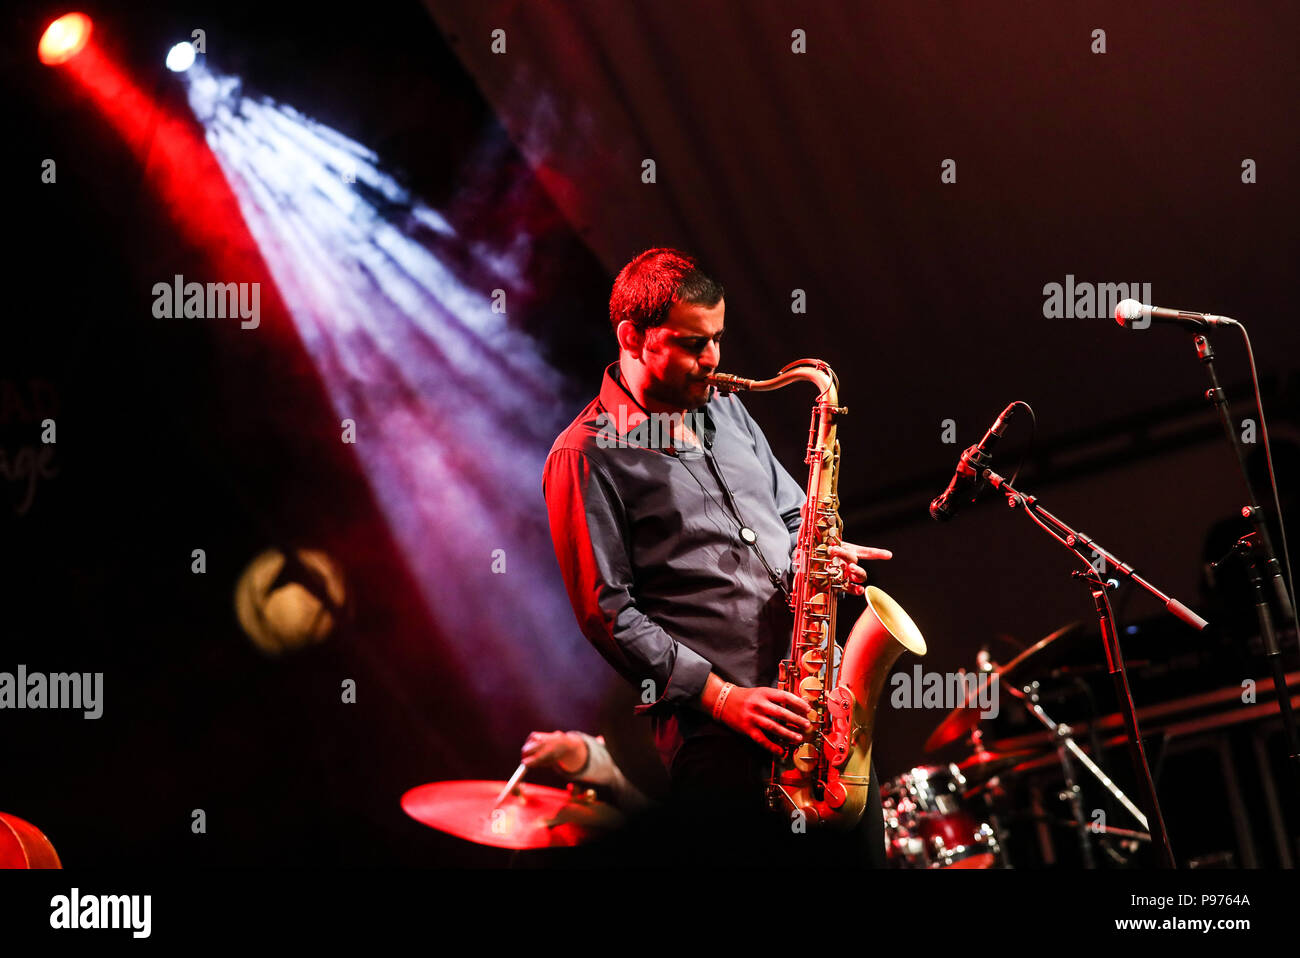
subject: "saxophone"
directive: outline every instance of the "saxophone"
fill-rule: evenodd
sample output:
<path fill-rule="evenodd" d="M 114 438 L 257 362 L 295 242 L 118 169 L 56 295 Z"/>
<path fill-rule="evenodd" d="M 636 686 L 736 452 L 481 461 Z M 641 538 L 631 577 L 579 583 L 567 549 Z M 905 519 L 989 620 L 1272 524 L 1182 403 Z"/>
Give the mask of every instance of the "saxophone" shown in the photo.
<path fill-rule="evenodd" d="M 905 611 L 880 588 L 866 587 L 866 606 L 841 650 L 835 640 L 837 595 L 847 587 L 844 569 L 833 563 L 828 550 L 842 543 L 837 491 L 840 456 L 835 419 L 848 411 L 838 405 L 838 379 L 826 362 L 803 358 L 787 365 L 772 379 L 755 381 L 724 373 L 713 374 L 708 380 L 723 393 L 774 390 L 803 379 L 819 389 L 812 413 L 806 459 L 809 469 L 802 523 L 793 559 L 794 580 L 789 603 L 795 618 L 789 656 L 779 664 L 777 687 L 802 698 L 813 710 L 808 740 L 775 759 L 766 792 L 769 807 L 814 824 L 851 828 L 863 815 L 869 790 L 874 721 L 880 695 L 892 665 L 905 650 L 922 657 L 927 651 L 924 637 Z"/>

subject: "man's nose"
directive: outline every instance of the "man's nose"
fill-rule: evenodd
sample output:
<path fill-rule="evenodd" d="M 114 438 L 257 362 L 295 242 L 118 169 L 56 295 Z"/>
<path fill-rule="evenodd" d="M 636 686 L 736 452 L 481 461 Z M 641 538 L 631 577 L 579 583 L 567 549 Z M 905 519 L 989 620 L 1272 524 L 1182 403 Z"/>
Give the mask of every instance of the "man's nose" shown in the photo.
<path fill-rule="evenodd" d="M 720 346 L 717 342 L 710 341 L 699 357 L 699 364 L 708 370 L 712 371 L 718 367 L 720 360 Z"/>

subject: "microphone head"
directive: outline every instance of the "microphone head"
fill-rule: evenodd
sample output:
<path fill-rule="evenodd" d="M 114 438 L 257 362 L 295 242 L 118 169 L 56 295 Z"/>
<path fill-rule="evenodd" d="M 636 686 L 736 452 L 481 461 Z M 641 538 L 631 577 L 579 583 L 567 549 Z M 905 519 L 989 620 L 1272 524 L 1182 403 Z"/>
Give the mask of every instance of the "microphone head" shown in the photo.
<path fill-rule="evenodd" d="M 1145 306 L 1135 299 L 1126 299 L 1119 302 L 1116 307 L 1115 316 L 1117 323 L 1126 328 L 1130 328 L 1132 323 L 1149 315 L 1148 311 L 1150 307 Z"/>

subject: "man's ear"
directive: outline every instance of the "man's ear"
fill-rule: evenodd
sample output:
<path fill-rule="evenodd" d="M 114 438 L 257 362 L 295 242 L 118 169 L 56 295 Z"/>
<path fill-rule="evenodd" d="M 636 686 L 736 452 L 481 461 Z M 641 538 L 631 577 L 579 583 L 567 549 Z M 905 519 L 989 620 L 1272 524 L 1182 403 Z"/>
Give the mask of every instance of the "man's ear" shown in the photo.
<path fill-rule="evenodd" d="M 644 348 L 645 340 L 645 333 L 638 329 L 631 321 L 622 320 L 616 328 L 616 337 L 621 350 L 625 350 L 639 356 Z"/>

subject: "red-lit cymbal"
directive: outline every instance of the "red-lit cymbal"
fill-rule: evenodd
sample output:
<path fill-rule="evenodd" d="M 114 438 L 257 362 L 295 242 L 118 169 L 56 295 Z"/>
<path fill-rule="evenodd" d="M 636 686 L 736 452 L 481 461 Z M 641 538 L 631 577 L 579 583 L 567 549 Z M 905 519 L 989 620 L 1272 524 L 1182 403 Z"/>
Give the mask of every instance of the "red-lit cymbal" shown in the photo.
<path fill-rule="evenodd" d="M 1040 755 L 1041 751 L 1030 749 L 1006 752 L 996 752 L 982 749 L 957 763 L 960 770 L 969 781 L 977 782 L 1002 770 L 1018 764 L 1027 759 Z"/>
<path fill-rule="evenodd" d="M 0 813 L 0 869 L 57 869 L 62 867 L 57 852 L 43 833 L 29 822 L 8 814 Z"/>
<path fill-rule="evenodd" d="M 610 805 L 561 789 L 521 782 L 499 805 L 494 805 L 506 783 L 501 781 L 481 781 L 471 780 L 430 783 L 412 789 L 403 795 L 401 802 L 404 812 L 421 823 L 468 841 L 502 848 L 527 849 L 574 846 L 601 836 L 624 823 L 622 815 Z"/>
<path fill-rule="evenodd" d="M 1085 631 L 1079 628 L 1081 622 L 1074 622 L 1055 631 L 1039 641 L 999 669 L 1001 680 L 1017 682 L 1026 678 L 1045 678 L 1053 669 L 1074 666 L 1086 666 L 1095 663 L 1098 653 L 1096 649 L 1076 641 L 1085 637 Z"/>
<path fill-rule="evenodd" d="M 964 738 L 974 729 L 980 720 L 984 707 L 978 703 L 978 699 L 994 673 L 979 673 L 976 690 L 969 693 L 965 702 L 954 709 L 944 718 L 927 740 L 924 747 L 926 751 L 934 751 L 946 745 Z"/>
<path fill-rule="evenodd" d="M 1000 683 L 1009 681 L 1016 682 L 1029 675 L 1031 668 L 1044 675 L 1053 668 L 1063 664 L 1068 652 L 1073 652 L 1076 647 L 1072 640 L 1081 633 L 1076 622 L 1055 631 L 1015 657 L 1010 663 L 997 669 Z M 969 694 L 965 702 L 948 713 L 927 740 L 924 747 L 928 753 L 965 737 L 980 721 L 982 709 L 977 703 L 978 691 Z M 994 673 L 980 673 L 977 690 L 982 690 Z"/>

